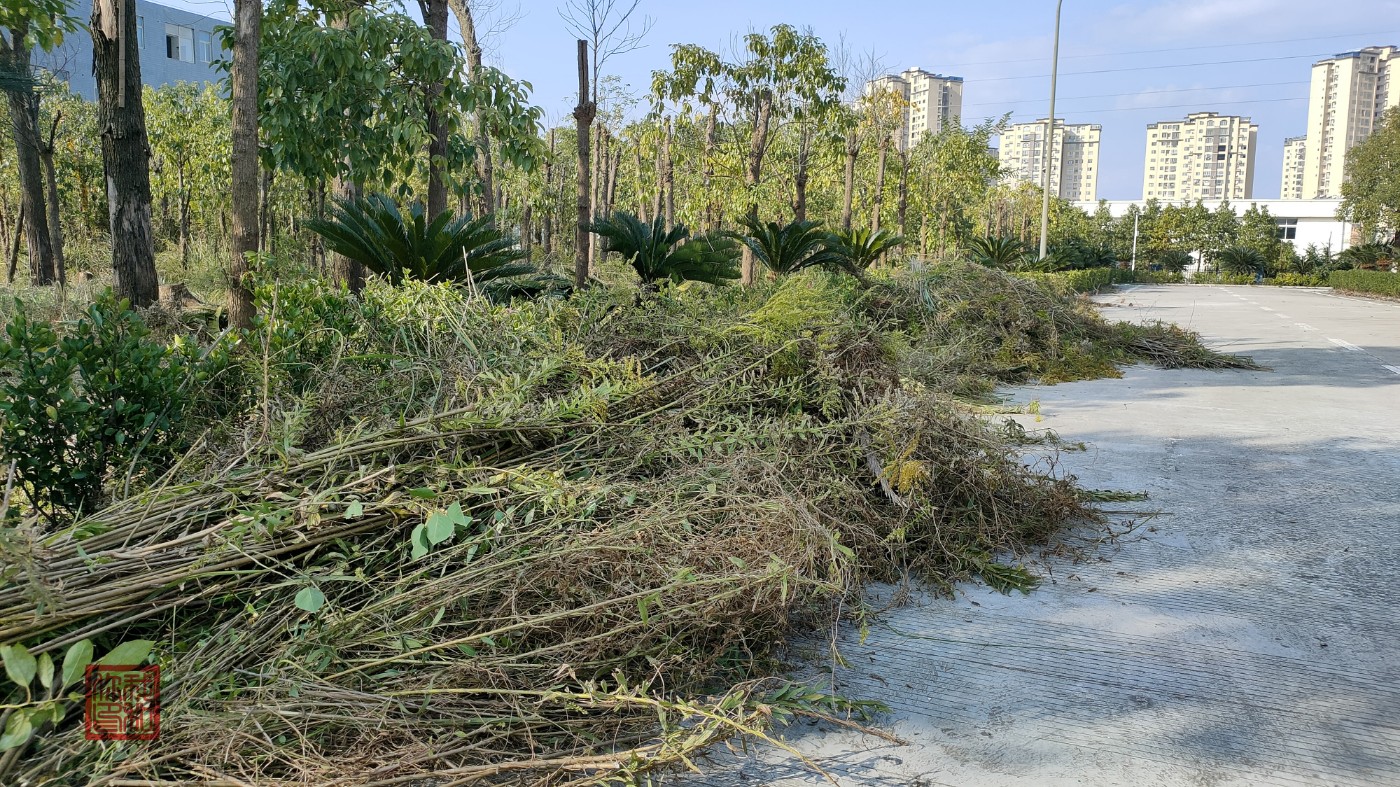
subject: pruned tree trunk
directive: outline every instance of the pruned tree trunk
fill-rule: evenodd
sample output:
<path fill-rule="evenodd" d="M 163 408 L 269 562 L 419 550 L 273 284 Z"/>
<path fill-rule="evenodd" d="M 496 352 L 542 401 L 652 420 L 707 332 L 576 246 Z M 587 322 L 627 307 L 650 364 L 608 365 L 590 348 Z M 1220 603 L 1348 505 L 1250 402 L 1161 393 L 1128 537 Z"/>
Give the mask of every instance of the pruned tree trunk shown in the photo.
<path fill-rule="evenodd" d="M 149 148 L 142 97 L 135 0 L 115 0 L 110 5 L 100 0 L 94 4 L 91 28 L 98 93 L 97 125 L 100 130 L 107 187 L 116 294 L 136 307 L 147 307 L 157 300 L 159 287 L 154 257 L 149 170 Z"/>
<path fill-rule="evenodd" d="M 713 157 L 717 138 L 717 118 L 718 110 L 717 106 L 712 105 L 706 123 L 704 150 L 704 169 L 702 177 L 703 191 L 706 200 L 705 211 L 705 224 L 707 232 L 715 232 L 719 230 L 719 222 L 718 209 L 711 188 L 715 170 Z"/>
<path fill-rule="evenodd" d="M 38 95 L 31 90 L 6 91 L 16 149 L 16 168 L 18 172 L 21 192 L 21 209 L 25 217 L 23 224 L 30 254 L 30 282 L 37 286 L 52 284 L 56 277 L 55 266 L 44 196 L 45 187 L 40 160 L 40 140 L 38 128 Z M 31 49 L 23 45 L 11 46 L 11 42 L 23 42 L 30 28 L 27 22 L 9 29 L 9 40 L 0 35 L 0 54 L 14 73 L 26 74 L 30 73 Z"/>
<path fill-rule="evenodd" d="M 665 225 L 668 230 L 675 225 L 674 174 L 674 164 L 672 152 L 673 136 L 672 120 L 668 117 L 665 122 L 665 132 L 663 154 L 663 160 L 665 171 L 663 185 L 665 196 Z"/>
<path fill-rule="evenodd" d="M 62 112 L 55 112 L 47 142 L 41 149 L 41 162 L 43 166 L 46 187 L 47 221 L 49 226 L 54 265 L 55 278 L 60 286 L 66 286 L 66 264 L 64 252 L 64 239 L 61 222 L 59 196 L 57 187 L 54 157 L 56 130 L 62 116 Z"/>
<path fill-rule="evenodd" d="M 750 194 L 747 213 L 752 220 L 758 221 L 758 205 L 753 196 L 761 180 L 762 162 L 767 148 L 769 128 L 772 114 L 773 98 L 771 91 L 763 91 L 758 98 L 758 104 L 752 131 L 745 175 Z M 745 243 L 742 254 L 742 284 L 752 284 L 755 279 L 755 258 L 751 249 Z"/>
<path fill-rule="evenodd" d="M 859 144 L 857 135 L 852 132 L 847 134 L 845 141 L 843 204 L 841 224 L 843 230 L 850 230 L 852 226 L 855 170 L 859 151 Z"/>
<path fill-rule="evenodd" d="M 607 148 L 609 152 L 607 171 L 607 185 L 605 190 L 604 215 L 611 215 L 615 201 L 620 159 L 620 153 L 610 136 Z"/>
<path fill-rule="evenodd" d="M 258 148 L 258 60 L 262 9 L 261 0 L 235 0 L 235 11 L 231 77 L 232 87 L 231 161 L 232 229 L 230 236 L 228 314 L 229 326 L 237 328 L 250 328 L 254 314 L 253 297 L 246 280 L 248 257 L 259 250 L 258 213 L 259 171 Z"/>
<path fill-rule="evenodd" d="M 881 215 L 883 204 L 888 144 L 882 142 L 878 150 L 877 178 L 873 202 L 872 219 L 872 231 L 879 231 L 881 224 Z"/>
<path fill-rule="evenodd" d="M 578 180 L 576 196 L 575 259 L 575 286 L 581 288 L 586 285 L 589 273 L 590 177 L 590 127 L 596 113 L 596 107 L 589 97 L 589 75 L 588 42 L 579 38 L 577 45 L 578 85 L 578 104 L 573 112 L 576 123 L 577 136 Z"/>

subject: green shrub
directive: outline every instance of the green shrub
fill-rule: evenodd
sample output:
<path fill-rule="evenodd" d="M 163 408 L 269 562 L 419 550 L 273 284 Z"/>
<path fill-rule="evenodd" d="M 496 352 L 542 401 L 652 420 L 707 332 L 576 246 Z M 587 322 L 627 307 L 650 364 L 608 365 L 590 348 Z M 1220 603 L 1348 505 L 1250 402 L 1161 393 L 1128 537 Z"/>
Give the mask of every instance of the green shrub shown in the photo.
<path fill-rule="evenodd" d="M 1378 271 L 1346 270 L 1344 271 L 1334 271 L 1328 275 L 1327 282 L 1335 289 L 1352 292 L 1381 295 L 1391 297 L 1400 297 L 1400 274 Z"/>
<path fill-rule="evenodd" d="M 1180 284 L 1185 282 L 1184 274 L 1179 271 L 1162 270 L 1162 271 L 1141 270 L 1132 272 L 1132 279 L 1133 283 L 1154 284 Z"/>
<path fill-rule="evenodd" d="M 1287 272 L 1277 274 L 1274 278 L 1265 279 L 1263 283 L 1278 286 L 1292 286 L 1321 287 L 1327 285 L 1327 277 L 1326 273 L 1316 274 L 1304 274 Z"/>
<path fill-rule="evenodd" d="M 1246 285 L 1255 283 L 1255 276 L 1244 274 L 1198 272 L 1191 277 L 1190 283 L 1197 284 L 1205 284 Z"/>
<path fill-rule="evenodd" d="M 144 320 L 108 291 L 76 322 L 69 335 L 60 337 L 49 323 L 32 320 L 21 303 L 0 341 L 0 448 L 15 462 L 16 476 L 27 498 L 38 512 L 55 521 L 95 508 L 103 499 L 103 487 L 109 471 L 124 472 L 139 461 L 152 463 L 168 455 L 166 439 L 178 426 L 187 400 L 185 353 L 149 340 Z"/>

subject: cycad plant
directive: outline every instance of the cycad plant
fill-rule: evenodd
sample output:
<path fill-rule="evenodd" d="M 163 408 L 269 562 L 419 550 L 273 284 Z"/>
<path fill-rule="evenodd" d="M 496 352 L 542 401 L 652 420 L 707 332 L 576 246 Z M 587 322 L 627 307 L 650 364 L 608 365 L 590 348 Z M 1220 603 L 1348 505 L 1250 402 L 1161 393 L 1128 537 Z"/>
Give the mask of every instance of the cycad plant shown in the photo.
<path fill-rule="evenodd" d="M 777 275 L 785 275 L 811 268 L 843 269 L 845 258 L 832 247 L 833 236 L 821 229 L 821 222 L 809 221 L 794 222 L 783 225 L 773 222 L 765 223 L 747 215 L 740 221 L 747 233 L 735 235 L 739 241 L 748 247 L 760 263 Z"/>
<path fill-rule="evenodd" d="M 831 248 L 842 258 L 842 266 L 853 272 L 866 270 L 885 255 L 904 244 L 906 239 L 888 230 L 872 230 L 866 227 L 854 227 L 833 232 Z"/>
<path fill-rule="evenodd" d="M 520 261 L 527 256 L 510 237 L 491 226 L 490 217 L 455 217 L 448 210 L 428 221 L 422 204 L 411 204 L 406 218 L 393 200 L 381 193 L 355 199 L 338 201 L 331 209 L 329 217 L 309 220 L 305 226 L 325 239 L 326 248 L 360 263 L 373 272 L 384 276 L 396 286 L 406 279 L 430 282 L 472 282 L 478 285 L 505 278 L 534 273 L 534 268 Z"/>
<path fill-rule="evenodd" d="M 971 260 L 984 266 L 1008 270 L 1016 269 L 1027 253 L 1026 246 L 1018 239 L 1007 236 L 988 236 L 972 239 L 968 244 L 968 252 Z"/>
<path fill-rule="evenodd" d="M 718 235 L 706 235 L 691 237 L 688 228 L 678 223 L 667 231 L 663 217 L 658 217 L 648 225 L 630 213 L 617 211 L 609 218 L 596 220 L 590 229 L 604 240 L 604 253 L 617 253 L 631 265 L 646 286 L 653 286 L 662 281 L 682 282 L 688 280 L 721 286 L 740 277 L 737 245 L 729 238 Z"/>
<path fill-rule="evenodd" d="M 1153 261 L 1166 271 L 1174 273 L 1182 273 L 1193 264 L 1194 260 L 1190 253 L 1182 250 L 1166 250 L 1156 255 Z"/>
<path fill-rule="evenodd" d="M 1253 248 L 1241 246 L 1234 246 L 1218 252 L 1216 259 L 1219 266 L 1224 270 L 1230 273 L 1240 275 L 1264 275 L 1266 260 L 1262 254 Z"/>

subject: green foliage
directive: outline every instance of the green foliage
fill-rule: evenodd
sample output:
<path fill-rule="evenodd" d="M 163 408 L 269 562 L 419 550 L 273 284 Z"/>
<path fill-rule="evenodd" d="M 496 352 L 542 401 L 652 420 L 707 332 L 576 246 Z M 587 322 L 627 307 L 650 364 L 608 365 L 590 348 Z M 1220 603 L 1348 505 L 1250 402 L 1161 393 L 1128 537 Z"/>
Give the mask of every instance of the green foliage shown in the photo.
<path fill-rule="evenodd" d="M 0 52 L 12 46 L 21 50 L 36 46 L 47 52 L 62 44 L 64 36 L 78 28 L 79 20 L 69 12 L 71 4 L 66 0 L 6 0 L 0 7 L 0 28 L 4 28 L 8 34 L 17 34 L 21 39 L 17 42 L 7 41 L 0 42 Z"/>
<path fill-rule="evenodd" d="M 1400 274 L 1377 271 L 1347 270 L 1330 272 L 1326 282 L 1335 289 L 1352 292 L 1400 298 Z"/>
<path fill-rule="evenodd" d="M 1397 257 L 1395 249 L 1387 244 L 1379 243 L 1353 245 L 1347 248 L 1338 255 L 1338 260 L 1351 268 L 1362 270 L 1371 270 L 1390 271 Z"/>
<path fill-rule="evenodd" d="M 1029 253 L 1023 242 L 1009 236 L 991 237 L 972 238 L 966 246 L 971 260 L 984 266 L 1006 270 L 1011 270 L 1020 266 Z"/>
<path fill-rule="evenodd" d="M 1341 189 L 1342 201 L 1338 209 L 1338 217 L 1355 223 L 1369 233 L 1376 235 L 1388 232 L 1393 236 L 1400 236 L 1400 107 L 1390 107 L 1381 118 L 1376 118 L 1376 129 L 1369 137 L 1346 152 L 1345 177 Z"/>
<path fill-rule="evenodd" d="M 424 121 L 425 106 L 432 104 L 448 131 L 449 141 L 444 169 L 455 192 L 465 194 L 473 182 L 451 179 L 454 174 L 471 177 L 478 142 L 469 112 L 498 145 L 497 156 L 520 167 L 530 168 L 540 149 L 537 128 L 541 110 L 527 104 L 527 87 L 486 66 L 469 73 L 464 59 L 450 42 L 433 40 L 429 31 L 409 16 L 374 6 L 305 6 L 293 0 L 279 0 L 268 5 L 263 19 L 259 84 L 261 132 L 267 141 L 261 148 L 268 167 L 290 171 L 312 182 L 325 182 L 337 177 L 383 189 L 404 188 L 427 169 L 423 154 L 429 132 Z"/>
<path fill-rule="evenodd" d="M 886 229 L 874 230 L 860 225 L 848 230 L 840 229 L 832 233 L 831 248 L 843 258 L 845 265 L 854 270 L 867 270 L 877 261 L 904 245 L 906 239 Z"/>
<path fill-rule="evenodd" d="M 773 222 L 765 223 L 746 215 L 741 222 L 747 233 L 736 235 L 738 240 L 752 250 L 756 259 L 775 274 L 785 275 L 809 268 L 832 269 L 844 267 L 845 258 L 831 247 L 831 235 L 821 229 L 820 222 L 811 221 L 793 222 L 783 225 Z"/>
<path fill-rule="evenodd" d="M 1169 249 L 1156 253 L 1152 258 L 1152 264 L 1161 266 L 1166 271 L 1179 274 L 1183 272 L 1194 263 L 1194 259 L 1188 251 Z"/>
<path fill-rule="evenodd" d="M 148 328 L 142 318 L 108 292 L 92 305 L 66 336 L 60 337 L 48 324 L 33 320 L 19 304 L 0 344 L 0 448 L 16 462 L 16 475 L 33 507 L 51 519 L 63 519 L 94 508 L 103 498 L 103 487 L 109 472 L 134 470 L 138 460 L 156 464 L 169 452 L 165 440 L 178 428 L 188 399 L 186 359 L 179 352 L 150 340 Z"/>
<path fill-rule="evenodd" d="M 306 227 L 324 238 L 327 249 L 353 259 L 397 286 L 407 279 L 429 282 L 453 282 L 483 285 L 493 281 L 535 272 L 531 266 L 520 262 L 526 256 L 513 240 L 492 226 L 491 216 L 454 218 L 450 211 L 444 211 L 429 222 L 421 202 L 412 204 L 406 218 L 392 199 L 381 193 L 347 201 L 337 201 L 329 218 L 307 220 Z"/>
<path fill-rule="evenodd" d="M 1281 272 L 1271 278 L 1267 278 L 1262 282 L 1265 284 L 1279 286 L 1291 286 L 1320 287 L 1327 286 L 1328 278 L 1327 274 L 1302 274 L 1294 272 Z"/>
<path fill-rule="evenodd" d="M 601 219 L 592 224 L 591 231 L 602 237 L 604 253 L 617 253 L 634 269 L 644 285 L 654 285 L 663 281 L 696 281 L 716 285 L 722 285 L 739 278 L 737 246 L 731 238 L 718 235 L 690 237 L 689 230 L 682 224 L 677 224 L 667 231 L 662 217 L 657 217 L 648 226 L 631 213 L 617 212 L 609 219 Z"/>
<path fill-rule="evenodd" d="M 1193 275 L 1189 282 L 1193 284 L 1249 285 L 1256 283 L 1256 275 L 1252 274 L 1219 273 L 1209 272 L 1201 272 Z"/>
<path fill-rule="evenodd" d="M 1237 275 L 1263 275 L 1267 268 L 1267 261 L 1263 254 L 1252 248 L 1241 246 L 1234 246 L 1219 252 L 1217 256 L 1217 261 L 1223 271 Z"/>

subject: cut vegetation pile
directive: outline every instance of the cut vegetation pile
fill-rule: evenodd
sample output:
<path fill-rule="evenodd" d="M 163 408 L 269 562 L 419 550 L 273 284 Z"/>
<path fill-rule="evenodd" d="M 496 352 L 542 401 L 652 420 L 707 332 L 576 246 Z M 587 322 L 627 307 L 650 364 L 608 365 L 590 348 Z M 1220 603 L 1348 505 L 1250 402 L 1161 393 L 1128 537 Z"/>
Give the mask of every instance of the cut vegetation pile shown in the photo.
<path fill-rule="evenodd" d="M 0 638 L 58 663 L 75 642 L 92 641 L 99 656 L 122 642 L 150 641 L 164 676 L 162 738 L 145 744 L 85 742 L 75 707 L 32 718 L 33 738 L 0 757 L 0 784 L 558 784 L 617 781 L 691 760 L 718 739 L 756 735 L 792 715 L 839 716 L 860 708 L 821 690 L 771 678 L 786 633 L 858 609 L 862 583 L 916 573 L 941 584 L 975 574 L 1002 588 L 1029 586 L 1025 571 L 992 560 L 1045 539 L 1069 522 L 1093 517 L 1072 480 L 1036 474 L 1020 462 L 1020 449 L 959 402 L 1004 382 L 1110 375 L 1119 362 L 1220 367 L 1247 363 L 1205 351 L 1190 335 L 1173 329 L 1111 326 L 1075 298 L 978 266 L 946 265 L 861 287 L 814 273 L 752 288 L 665 289 L 635 305 L 632 292 L 593 290 L 566 301 L 495 307 L 445 287 L 372 285 L 360 302 L 300 285 L 262 290 L 264 323 L 244 340 L 241 364 L 211 378 L 224 398 L 242 396 L 239 415 L 199 424 L 196 445 L 163 477 L 66 527 L 31 521 L 5 529 Z M 32 699 L 12 691 L 7 704 L 29 706 L 65 691 L 35 686 Z"/>

